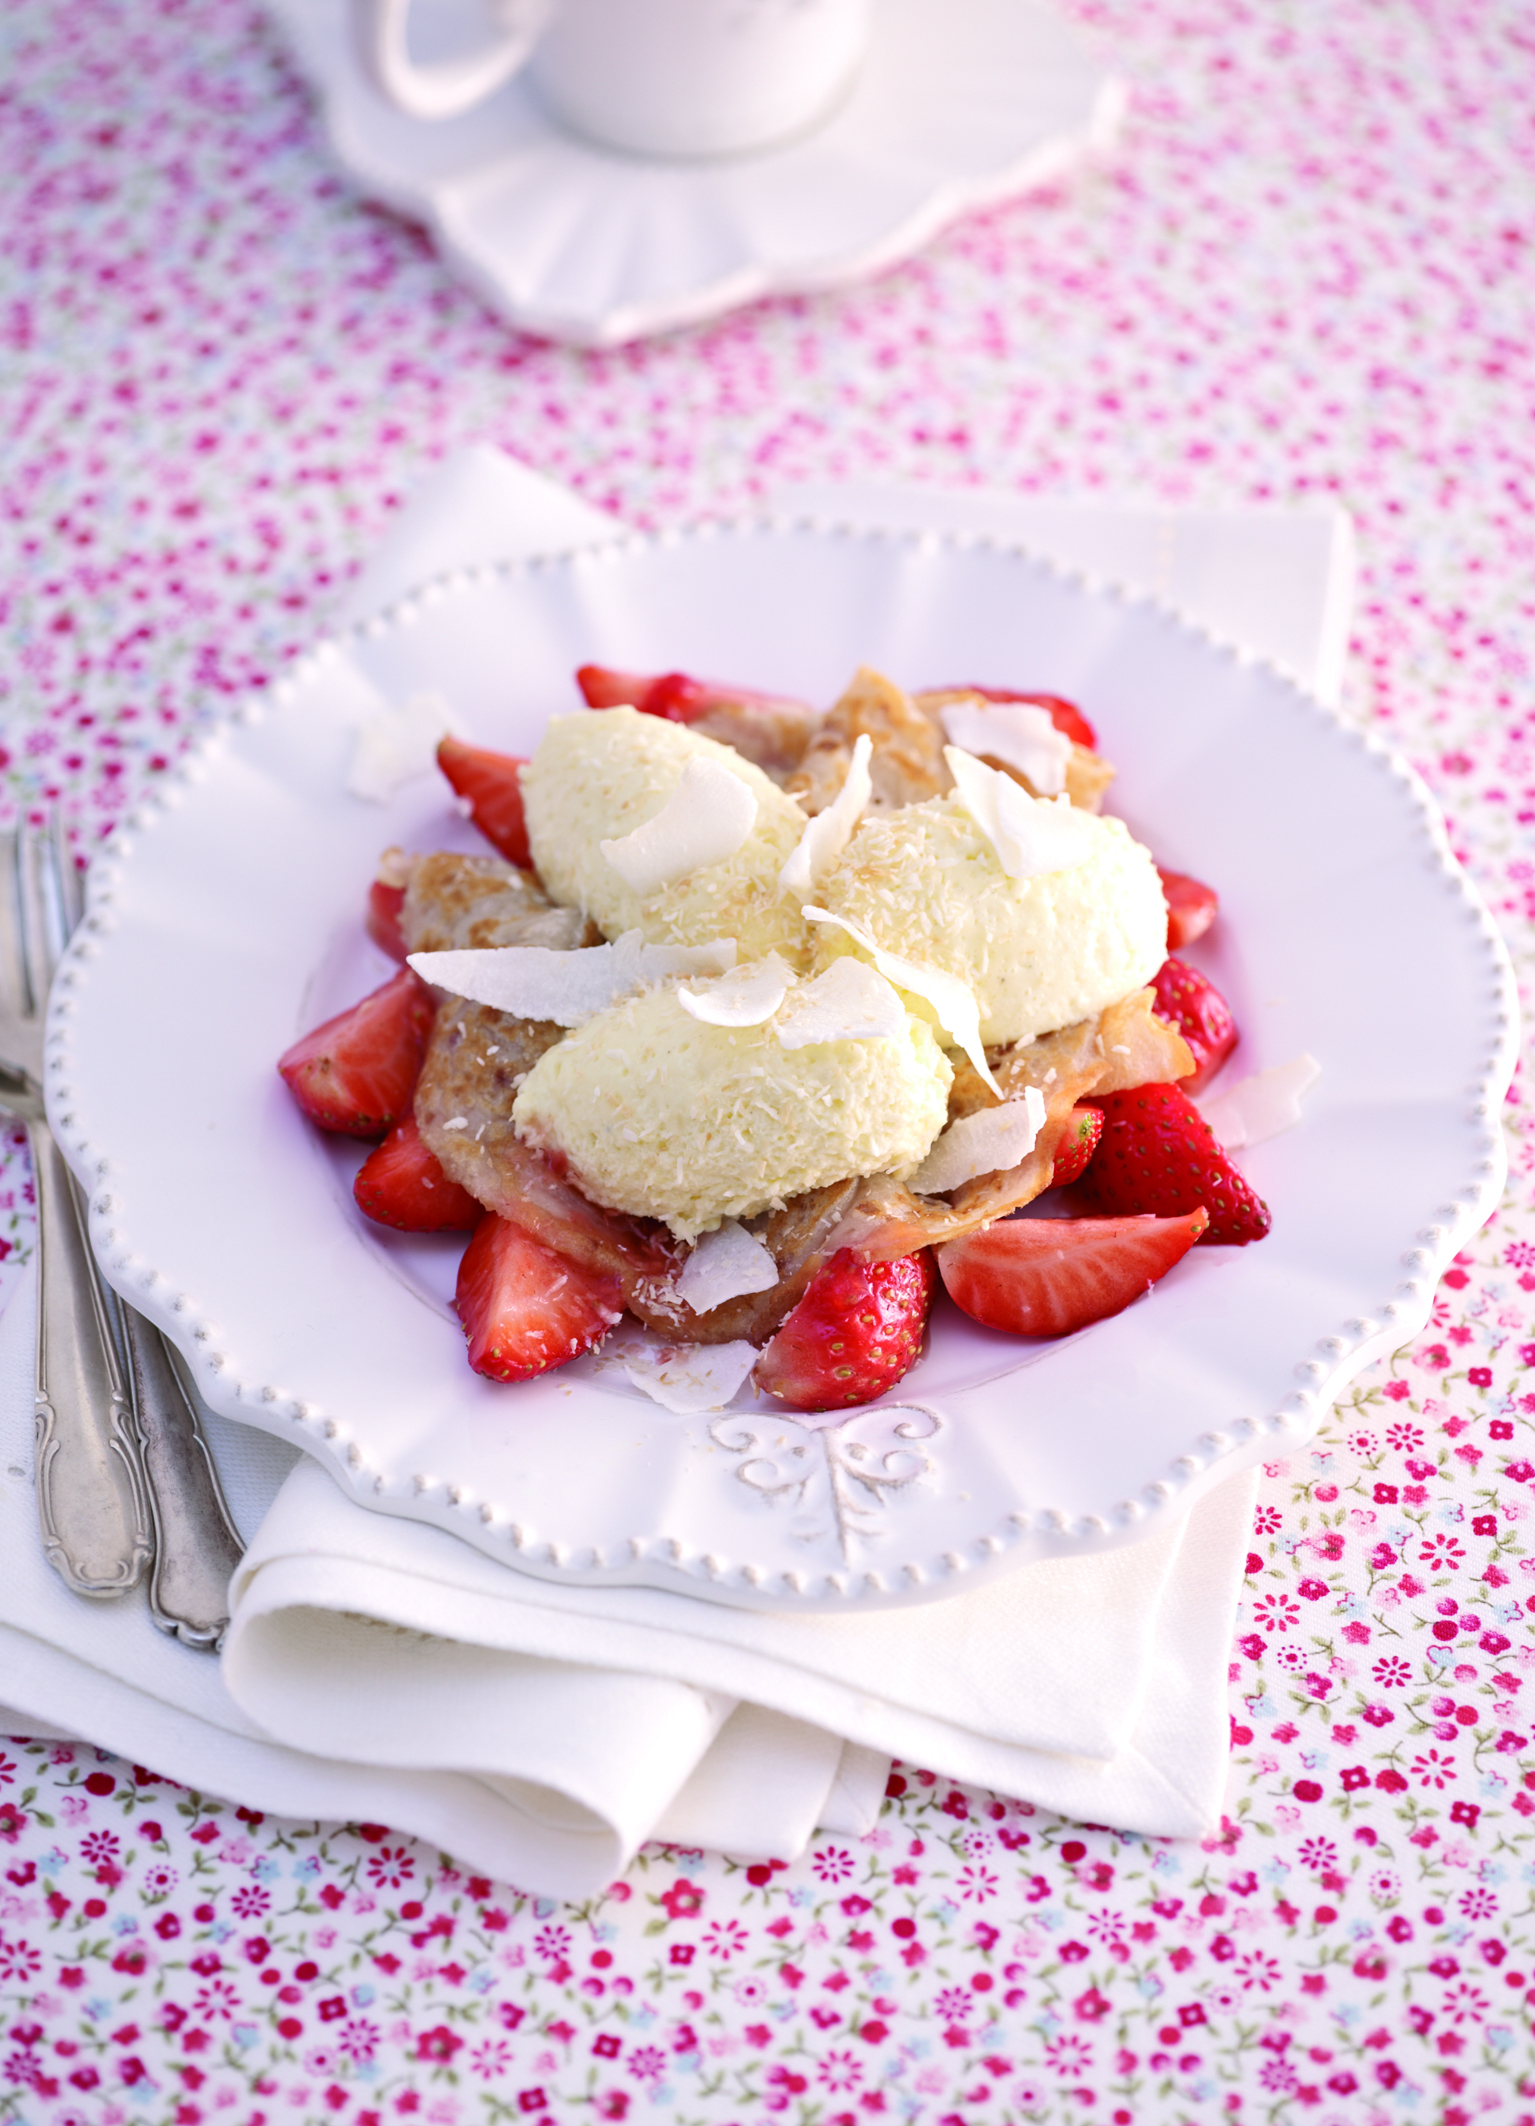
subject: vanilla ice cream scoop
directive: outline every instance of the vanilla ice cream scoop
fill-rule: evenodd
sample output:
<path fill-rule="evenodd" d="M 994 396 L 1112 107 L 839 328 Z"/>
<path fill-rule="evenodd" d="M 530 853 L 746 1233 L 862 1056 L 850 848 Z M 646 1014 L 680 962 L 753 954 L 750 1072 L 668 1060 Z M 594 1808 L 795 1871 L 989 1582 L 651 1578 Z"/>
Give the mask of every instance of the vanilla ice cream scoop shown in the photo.
<path fill-rule="evenodd" d="M 776 949 L 796 970 L 808 968 L 812 948 L 796 902 L 781 890 L 778 875 L 800 842 L 805 816 L 763 772 L 741 754 L 668 720 L 623 708 L 554 717 L 521 778 L 532 857 L 545 889 L 555 901 L 583 910 L 611 940 L 636 927 L 650 944 L 690 946 L 735 937 L 742 960 L 755 960 Z M 744 830 L 725 832 L 693 867 L 667 879 L 666 851 L 638 832 L 657 820 L 685 863 L 712 837 L 693 837 L 678 810 L 701 801 L 680 788 L 691 763 L 697 784 L 726 773 L 755 800 L 755 817 L 743 806 Z"/>
<path fill-rule="evenodd" d="M 772 1020 L 746 1027 L 701 1022 L 684 1008 L 675 989 L 658 988 L 605 1010 L 542 1055 L 522 1083 L 512 1112 L 519 1136 L 568 1160 L 571 1177 L 591 1200 L 613 1210 L 658 1218 L 686 1241 L 730 1218 L 748 1218 L 805 1192 L 851 1176 L 913 1171 L 945 1125 L 952 1069 L 931 1027 L 908 1016 L 894 1036 L 784 1046 Z"/>
<path fill-rule="evenodd" d="M 1021 1040 L 1088 1018 L 1151 980 L 1166 955 L 1166 906 L 1154 861 L 1118 819 L 1077 812 L 1071 818 L 1084 852 L 1066 868 L 1028 877 L 1008 877 L 988 836 L 958 794 L 866 817 L 820 892 L 827 910 L 865 929 L 883 949 L 961 977 L 974 989 L 980 1013 L 980 1040 L 989 1047 Z M 819 944 L 820 963 L 855 946 L 829 932 Z"/>

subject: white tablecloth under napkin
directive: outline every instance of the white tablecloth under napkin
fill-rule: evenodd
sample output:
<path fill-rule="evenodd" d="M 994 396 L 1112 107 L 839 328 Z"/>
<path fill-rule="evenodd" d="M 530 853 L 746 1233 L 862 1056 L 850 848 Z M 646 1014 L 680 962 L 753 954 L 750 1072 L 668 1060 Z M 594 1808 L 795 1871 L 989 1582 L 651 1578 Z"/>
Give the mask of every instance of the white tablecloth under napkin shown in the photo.
<path fill-rule="evenodd" d="M 820 1825 L 855 1835 L 873 1822 L 891 1755 L 1088 1820 L 1157 1834 L 1194 1835 L 1219 1814 L 1227 1746 L 1226 1659 L 1256 1477 L 1235 1477 L 1152 1538 L 1105 1556 L 1029 1565 L 973 1591 L 912 1610 L 820 1618 L 743 1612 L 662 1590 L 563 1588 L 528 1578 L 431 1528 L 366 1512 L 341 1493 L 320 1466 L 241 1426 L 209 1424 L 239 1522 L 251 1534 L 222 1665 L 154 1632 L 142 1593 L 108 1605 L 74 1598 L 41 1561 L 31 1483 L 31 1284 L 0 1319 L 0 1538 L 9 1566 L 0 1587 L 0 1730 L 78 1734 L 207 1792 L 289 1816 L 376 1820 L 431 1839 L 475 1867 L 542 1893 L 579 1898 L 602 1886 L 650 1835 L 757 1856 L 791 1857 Z M 347 598 L 342 618 L 358 619 L 443 569 L 610 536 L 613 521 L 487 448 L 453 458 L 428 481 Z M 1330 692 L 1349 598 L 1347 525 L 1330 512 L 1237 513 L 1229 530 L 1276 589 L 1266 650 Z M 1208 569 L 1208 526 L 1190 529 L 1180 563 L 1176 517 L 1079 503 L 1061 542 L 1081 567 L 1099 525 L 1105 574 L 1142 556 L 1138 587 L 1184 598 L 1218 626 L 1220 570 Z M 1041 545 L 1051 526 L 1036 504 L 889 488 L 808 496 L 816 509 L 887 522 L 978 521 Z"/>

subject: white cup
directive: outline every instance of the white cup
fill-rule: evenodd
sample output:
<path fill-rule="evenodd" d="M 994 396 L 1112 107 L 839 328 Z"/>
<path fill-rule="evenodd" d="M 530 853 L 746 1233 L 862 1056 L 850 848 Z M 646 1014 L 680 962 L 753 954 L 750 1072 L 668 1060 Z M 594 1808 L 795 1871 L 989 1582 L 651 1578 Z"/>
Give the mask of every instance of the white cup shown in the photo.
<path fill-rule="evenodd" d="M 601 145 L 658 156 L 711 156 L 754 150 L 807 129 L 829 109 L 851 83 L 868 41 L 873 0 L 480 0 L 478 10 L 501 34 L 425 64 L 411 53 L 408 37 L 412 0 L 356 0 L 363 54 L 375 81 L 394 104 L 413 116 L 432 119 L 455 115 L 480 102 L 525 65 L 540 95 L 560 120 Z M 465 13 L 465 0 L 423 0 L 423 27 L 443 29 Z"/>

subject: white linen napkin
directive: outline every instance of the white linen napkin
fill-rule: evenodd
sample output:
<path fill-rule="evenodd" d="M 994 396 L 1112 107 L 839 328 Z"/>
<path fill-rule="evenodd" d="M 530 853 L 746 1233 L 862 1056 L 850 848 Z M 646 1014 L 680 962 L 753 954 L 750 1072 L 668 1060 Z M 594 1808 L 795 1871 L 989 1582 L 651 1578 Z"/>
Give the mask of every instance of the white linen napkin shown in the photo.
<path fill-rule="evenodd" d="M 762 1616 L 652 1589 L 567 1589 L 526 1578 L 434 1529 L 365 1512 L 304 1459 L 275 1442 L 215 1418 L 209 1426 L 242 1530 L 261 1522 L 240 1574 L 223 1670 L 152 1631 L 142 1594 L 112 1605 L 82 1603 L 41 1563 L 30 1484 L 32 1296 L 21 1287 L 0 1326 L 1 1532 L 14 1565 L 0 1593 L 0 1728 L 80 1734 L 188 1783 L 276 1813 L 374 1818 L 437 1841 L 469 1863 L 546 1895 L 590 1895 L 652 1834 L 759 1856 L 790 1857 L 818 1825 L 854 1834 L 872 1823 L 892 1753 L 1078 1817 L 1171 1836 L 1199 1832 L 1218 1814 L 1226 1757 L 1226 1659 L 1255 1476 L 1236 1477 L 1196 1505 L 1185 1522 L 1109 1556 L 1035 1565 L 920 1610 L 835 1617 Z M 620 525 L 481 445 L 452 458 L 423 485 L 344 602 L 339 618 L 358 620 L 443 569 L 590 542 Z M 1349 554 L 1346 519 L 1276 511 L 1293 519 L 1252 546 L 1270 582 L 1287 581 L 1284 639 L 1260 644 L 1316 686 L 1346 631 Z M 1041 505 L 1011 498 L 885 487 L 803 491 L 804 506 L 867 521 L 973 523 L 1042 544 Z M 1091 524 L 1101 529 L 1100 574 L 1150 554 L 1136 587 L 1168 595 L 1178 528 L 1164 513 L 1077 503 L 1064 561 L 1091 566 Z M 1230 524 L 1234 548 L 1253 532 L 1249 510 Z"/>

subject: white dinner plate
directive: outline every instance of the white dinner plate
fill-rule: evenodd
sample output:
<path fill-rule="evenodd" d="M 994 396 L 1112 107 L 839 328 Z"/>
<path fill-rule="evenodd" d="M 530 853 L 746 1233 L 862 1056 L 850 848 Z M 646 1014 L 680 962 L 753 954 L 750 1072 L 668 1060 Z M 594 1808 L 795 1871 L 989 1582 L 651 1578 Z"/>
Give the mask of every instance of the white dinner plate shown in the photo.
<path fill-rule="evenodd" d="M 92 866 L 90 913 L 55 986 L 49 1048 L 49 1114 L 90 1197 L 93 1238 L 111 1281 L 178 1341 L 212 1406 L 308 1449 L 365 1505 L 431 1522 L 543 1577 L 680 1587 L 728 1603 L 814 1608 L 921 1601 L 1018 1562 L 1131 1541 L 1233 1469 L 1303 1441 L 1347 1378 L 1423 1326 L 1439 1271 L 1495 1204 L 1504 1172 L 1498 1110 L 1514 1056 L 1514 989 L 1503 947 L 1418 779 L 1366 732 L 1153 605 L 1105 592 L 997 543 L 759 524 L 626 542 L 453 576 L 315 652 L 205 742 L 123 825 Z M 724 1415 L 673 1416 L 592 1359 L 510 1388 L 474 1377 L 449 1303 L 460 1240 L 391 1235 L 361 1219 L 349 1198 L 357 1151 L 310 1129 L 273 1069 L 293 1038 L 393 971 L 361 931 L 363 895 L 383 846 L 467 845 L 471 834 L 433 771 L 381 808 L 345 794 L 358 723 L 428 687 L 480 741 L 527 753 L 550 712 L 580 706 L 570 674 L 587 659 L 643 670 L 680 667 L 828 702 L 862 661 L 913 687 L 970 681 L 1054 690 L 1081 702 L 1120 773 L 1110 801 L 1164 864 L 1215 884 L 1223 916 L 1193 954 L 1230 1000 L 1242 1033 L 1237 1076 L 1311 1051 L 1324 1070 L 1300 1127 L 1241 1156 L 1274 1216 L 1270 1237 L 1246 1249 L 1199 1247 L 1126 1313 L 1059 1342 L 1026 1342 L 981 1329 L 940 1299 L 926 1355 L 885 1405 L 828 1420 L 783 1415 L 745 1389 Z"/>

